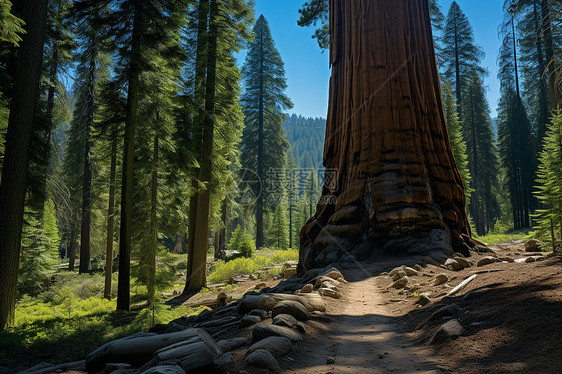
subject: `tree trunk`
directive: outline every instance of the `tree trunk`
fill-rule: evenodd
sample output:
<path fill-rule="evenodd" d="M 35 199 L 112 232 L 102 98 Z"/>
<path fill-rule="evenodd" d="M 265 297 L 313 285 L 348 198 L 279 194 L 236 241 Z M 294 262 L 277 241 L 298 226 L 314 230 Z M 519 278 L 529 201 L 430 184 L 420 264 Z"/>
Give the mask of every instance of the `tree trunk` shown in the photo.
<path fill-rule="evenodd" d="M 552 32 L 552 26 L 550 5 L 548 0 L 542 0 L 542 34 L 544 35 L 545 43 L 545 52 L 548 65 L 548 76 L 551 107 L 552 111 L 558 110 L 560 99 L 558 93 L 558 88 L 556 84 L 556 72 L 557 68 L 556 59 L 554 53 L 554 46 Z"/>
<path fill-rule="evenodd" d="M 95 79 L 95 61 L 93 57 L 90 62 L 88 82 L 88 95 L 87 100 L 88 114 L 85 132 L 84 166 L 83 177 L 83 183 L 82 187 L 83 191 L 81 228 L 80 259 L 79 274 L 90 273 L 90 250 L 91 218 L 92 184 L 92 177 L 91 148 L 92 144 L 90 138 L 90 130 L 94 120 L 94 101 Z"/>
<path fill-rule="evenodd" d="M 47 11 L 47 0 L 27 0 L 18 5 L 22 8 L 21 16 L 25 23 L 26 32 L 18 50 L 17 64 L 14 77 L 14 86 L 7 132 L 0 190 L 0 330 L 13 321 L 14 314 L 22 230 L 28 171 L 34 120 L 39 94 L 43 48 Z"/>
<path fill-rule="evenodd" d="M 206 186 L 199 193 L 197 204 L 197 210 L 192 261 L 189 278 L 184 292 L 197 292 L 205 286 L 206 280 L 206 264 L 209 229 L 210 191 L 210 185 L 212 177 L 212 155 L 214 140 L 214 115 L 215 107 L 216 85 L 217 48 L 218 38 L 218 16 L 219 10 L 217 0 L 210 0 L 209 34 L 209 38 L 206 69 L 207 73 L 205 103 L 205 120 L 203 130 L 203 139 L 201 153 L 201 158 L 199 180 Z"/>
<path fill-rule="evenodd" d="M 75 225 L 72 223 L 71 233 L 70 233 L 69 254 L 69 266 L 68 270 L 70 271 L 74 271 L 75 267 L 76 256 L 77 242 L 77 228 L 73 226 Z"/>
<path fill-rule="evenodd" d="M 118 283 L 117 310 L 123 310 L 128 311 L 130 307 L 130 268 L 131 246 L 133 178 L 133 172 L 135 148 L 135 135 L 138 118 L 137 112 L 139 99 L 139 80 L 142 48 L 141 41 L 143 30 L 142 7 L 139 5 L 135 7 L 132 37 L 132 51 L 129 69 L 129 75 L 127 105 L 126 113 L 122 177 L 121 220 L 119 250 L 119 268 Z"/>
<path fill-rule="evenodd" d="M 154 301 L 156 278 L 156 259 L 158 239 L 157 234 L 157 204 L 158 182 L 159 145 L 158 147 L 159 137 L 156 133 L 154 137 L 153 160 L 153 164 L 151 180 L 151 205 L 150 228 L 151 241 L 150 246 L 150 253 L 148 259 L 147 289 L 148 291 L 149 303 Z"/>
<path fill-rule="evenodd" d="M 197 154 L 197 160 L 200 164 L 200 158 L 202 139 L 202 124 L 204 120 L 205 90 L 207 51 L 209 0 L 199 0 L 198 19 L 198 28 L 196 58 L 195 85 L 194 98 L 197 114 L 194 121 L 193 148 Z M 196 177 L 196 171 L 194 171 L 192 177 L 192 187 L 195 193 L 190 197 L 189 212 L 188 241 L 187 245 L 188 253 L 186 285 L 188 284 L 192 274 L 193 262 L 195 246 L 195 232 L 197 221 L 197 209 L 199 194 L 199 182 Z"/>
<path fill-rule="evenodd" d="M 353 1 L 335 0 L 330 2 L 331 52 L 332 73 L 324 161 L 327 173 L 338 175 L 326 179 L 316 213 L 302 229 L 299 272 L 338 261 L 349 253 L 360 259 L 370 257 L 377 249 L 389 253 L 425 253 L 436 250 L 452 254 L 452 248 L 463 248 L 461 234 L 470 234 L 465 208 L 465 199 L 462 181 L 454 160 L 445 123 L 433 43 L 428 5 L 425 0 L 361 0 Z"/>
<path fill-rule="evenodd" d="M 113 131 L 112 136 L 111 165 L 110 169 L 109 192 L 109 197 L 108 216 L 106 234 L 106 248 L 105 271 L 105 275 L 104 298 L 111 299 L 111 288 L 113 268 L 113 246 L 114 226 L 115 204 L 115 192 L 117 157 L 117 141 L 118 137 L 116 131 Z"/>

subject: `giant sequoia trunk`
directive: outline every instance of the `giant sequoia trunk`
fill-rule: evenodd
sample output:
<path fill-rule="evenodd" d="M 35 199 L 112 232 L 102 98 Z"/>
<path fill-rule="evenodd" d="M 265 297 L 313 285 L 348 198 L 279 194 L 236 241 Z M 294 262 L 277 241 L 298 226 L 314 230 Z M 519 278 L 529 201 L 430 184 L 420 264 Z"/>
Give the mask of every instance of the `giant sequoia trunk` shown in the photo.
<path fill-rule="evenodd" d="M 392 253 L 424 253 L 437 250 L 447 253 L 464 248 L 462 234 L 470 235 L 466 216 L 463 186 L 450 145 L 444 117 L 434 51 L 427 0 L 331 0 L 330 4 L 331 54 L 332 73 L 324 162 L 328 174 L 336 177 L 325 179 L 322 195 L 315 214 L 301 231 L 300 271 L 334 262 L 351 254 L 361 259 L 370 256 L 376 250 Z"/>

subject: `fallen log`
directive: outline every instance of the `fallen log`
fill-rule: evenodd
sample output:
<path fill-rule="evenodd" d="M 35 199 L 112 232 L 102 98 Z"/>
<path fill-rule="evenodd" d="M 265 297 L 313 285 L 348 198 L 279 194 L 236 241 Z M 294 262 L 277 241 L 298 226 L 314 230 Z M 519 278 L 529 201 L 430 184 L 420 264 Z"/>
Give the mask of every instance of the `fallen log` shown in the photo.
<path fill-rule="evenodd" d="M 140 333 L 124 338 L 115 340 L 104 345 L 89 354 L 86 360 L 86 367 L 89 372 L 95 372 L 104 369 L 106 364 L 112 362 L 117 362 L 128 363 L 135 367 L 140 366 L 150 360 L 155 352 L 165 347 L 193 338 L 199 338 L 199 329 L 191 328 L 183 331 L 163 334 L 159 335 L 148 333 Z"/>

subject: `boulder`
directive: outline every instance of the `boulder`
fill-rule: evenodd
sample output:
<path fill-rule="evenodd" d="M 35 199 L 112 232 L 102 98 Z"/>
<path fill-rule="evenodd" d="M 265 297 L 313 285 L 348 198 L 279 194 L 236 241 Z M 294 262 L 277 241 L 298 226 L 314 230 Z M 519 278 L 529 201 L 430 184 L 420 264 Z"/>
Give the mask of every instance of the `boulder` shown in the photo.
<path fill-rule="evenodd" d="M 268 351 L 264 349 L 258 349 L 246 357 L 245 362 L 246 366 L 252 366 L 260 368 L 264 368 L 273 371 L 281 371 L 278 363 L 272 354 Z"/>
<path fill-rule="evenodd" d="M 323 286 L 325 284 L 330 284 L 334 286 L 338 286 L 340 283 L 336 280 L 332 278 L 324 276 L 319 276 L 315 281 L 314 289 L 315 288 L 319 288 Z"/>
<path fill-rule="evenodd" d="M 272 316 L 274 317 L 280 314 L 288 314 L 294 317 L 299 320 L 304 321 L 311 319 L 310 312 L 300 303 L 296 301 L 288 300 L 279 302 L 273 309 L 272 312 Z"/>
<path fill-rule="evenodd" d="M 255 309 L 259 309 L 267 311 L 271 311 L 276 304 L 277 304 L 277 300 L 273 296 L 269 294 L 263 294 L 259 295 L 245 295 L 242 299 L 238 307 L 238 314 L 245 314 Z"/>
<path fill-rule="evenodd" d="M 225 340 L 224 340 L 217 342 L 217 345 L 222 352 L 228 352 L 236 349 L 242 346 L 247 344 L 249 342 L 246 338 L 238 337 L 240 338 L 236 338 Z"/>
<path fill-rule="evenodd" d="M 445 261 L 445 266 L 451 270 L 455 271 L 459 271 L 464 269 L 464 267 L 455 259 L 447 259 L 446 263 Z"/>
<path fill-rule="evenodd" d="M 268 315 L 268 312 L 264 310 L 260 309 L 254 309 L 248 313 L 248 315 L 257 316 L 259 316 L 261 319 L 262 320 L 266 319 Z"/>
<path fill-rule="evenodd" d="M 302 334 L 295 330 L 287 327 L 262 323 L 255 326 L 253 330 L 252 336 L 252 340 L 254 343 L 272 336 L 276 336 L 285 337 L 292 341 L 302 341 L 303 339 Z"/>
<path fill-rule="evenodd" d="M 336 299 L 340 299 L 343 298 L 343 294 L 336 289 L 324 287 L 322 289 L 321 287 L 318 291 L 321 295 Z"/>
<path fill-rule="evenodd" d="M 445 274 L 440 274 L 436 276 L 433 281 L 433 285 L 436 286 L 440 285 L 449 281 L 449 277 Z"/>
<path fill-rule="evenodd" d="M 455 257 L 454 260 L 458 263 L 464 268 L 467 268 L 471 267 L 471 263 L 468 261 L 463 257 Z"/>
<path fill-rule="evenodd" d="M 329 272 L 323 275 L 324 276 L 337 280 L 344 279 L 343 275 L 341 273 L 338 269 L 334 268 L 332 268 Z"/>
<path fill-rule="evenodd" d="M 524 245 L 525 251 L 528 252 L 540 252 L 541 250 L 539 246 L 539 242 L 535 239 L 529 239 Z"/>
<path fill-rule="evenodd" d="M 431 301 L 430 297 L 428 293 L 423 293 L 421 294 L 420 294 L 416 303 L 422 306 L 424 306 L 430 303 Z"/>
<path fill-rule="evenodd" d="M 440 344 L 448 341 L 453 340 L 465 334 L 465 330 L 459 322 L 458 320 L 454 319 L 447 322 L 441 326 L 437 332 L 436 332 L 431 340 L 431 344 Z"/>
<path fill-rule="evenodd" d="M 297 271 L 297 269 L 295 268 L 286 268 L 284 271 L 284 278 L 286 279 L 290 278 L 295 275 L 296 275 Z"/>
<path fill-rule="evenodd" d="M 283 326 L 295 329 L 302 333 L 304 333 L 305 332 L 304 327 L 296 318 L 288 314 L 279 314 L 273 318 L 273 324 L 279 326 Z"/>
<path fill-rule="evenodd" d="M 478 259 L 477 266 L 479 267 L 491 264 L 497 262 L 497 258 L 491 256 L 487 256 L 483 258 L 482 257 L 479 261 Z"/>
<path fill-rule="evenodd" d="M 392 283 L 390 287 L 393 288 L 399 289 L 403 288 L 407 286 L 409 280 L 407 276 L 404 277 Z"/>
<path fill-rule="evenodd" d="M 260 349 L 264 349 L 276 356 L 285 356 L 293 350 L 293 345 L 289 339 L 284 337 L 269 337 L 252 345 L 248 351 L 248 355 Z"/>
<path fill-rule="evenodd" d="M 241 328 L 244 327 L 250 326 L 261 322 L 262 320 L 260 316 L 250 315 L 245 315 L 241 320 L 239 325 Z"/>
<path fill-rule="evenodd" d="M 453 316 L 462 310 L 462 309 L 455 304 L 450 304 L 439 309 L 431 315 L 430 320 L 436 320 L 440 319 L 444 317 L 449 317 Z"/>

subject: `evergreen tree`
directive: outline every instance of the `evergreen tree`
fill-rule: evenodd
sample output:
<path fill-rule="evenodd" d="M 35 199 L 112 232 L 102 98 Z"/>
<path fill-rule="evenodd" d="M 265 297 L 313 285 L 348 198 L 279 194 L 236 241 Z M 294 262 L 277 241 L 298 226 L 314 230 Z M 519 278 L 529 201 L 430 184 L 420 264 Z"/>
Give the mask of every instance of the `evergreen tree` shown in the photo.
<path fill-rule="evenodd" d="M 477 72 L 480 76 L 485 73 L 484 69 L 480 66 L 480 62 L 484 55 L 483 51 L 475 43 L 473 29 L 468 19 L 455 0 L 451 5 L 445 21 L 444 34 L 443 32 L 441 57 L 443 62 L 442 66 L 443 70 L 442 74 L 451 84 L 455 92 L 460 120 L 464 122 L 463 111 L 464 107 L 463 98 L 463 93 L 470 80 L 472 80 L 472 73 Z"/>
<path fill-rule="evenodd" d="M 500 110 L 499 115 L 498 138 L 502 164 L 506 171 L 507 180 L 512 208 L 514 228 L 530 227 L 530 212 L 533 206 L 532 189 L 535 171 L 534 162 L 534 151 L 533 136 L 530 123 L 521 97 L 520 90 L 518 62 L 518 51 L 516 39 L 515 13 L 512 8 L 506 10 L 506 20 L 500 29 L 503 41 L 500 51 L 499 63 L 500 69 L 498 76 L 500 80 L 502 89 L 502 95 L 499 106 Z"/>
<path fill-rule="evenodd" d="M 291 102 L 284 92 L 287 86 L 283 62 L 273 40 L 268 22 L 262 14 L 254 27 L 255 40 L 250 44 L 243 70 L 245 88 L 242 98 L 242 104 L 246 120 L 246 125 L 243 136 L 241 161 L 244 168 L 255 171 L 265 187 L 267 183 L 266 174 L 270 171 L 281 171 L 284 165 L 284 159 L 278 155 L 284 155 L 288 147 L 288 143 L 282 125 L 285 119 L 283 111 L 293 107 Z M 256 247 L 260 249 L 264 244 L 263 225 L 264 203 L 272 196 L 266 191 L 254 191 L 257 198 L 255 213 L 256 217 Z"/>
<path fill-rule="evenodd" d="M 298 225 L 298 218 L 299 194 L 297 174 L 298 172 L 294 157 L 293 156 L 293 152 L 289 150 L 286 157 L 287 162 L 286 165 L 286 173 L 287 189 L 286 193 L 287 197 L 287 205 L 288 225 L 289 239 L 288 244 L 289 248 L 298 248 L 298 232 L 300 228 Z"/>
<path fill-rule="evenodd" d="M 472 190 L 470 186 L 471 184 L 471 178 L 468 166 L 468 160 L 466 143 L 463 138 L 463 130 L 460 122 L 458 118 L 456 102 L 452 88 L 449 82 L 445 81 L 444 90 L 444 112 L 452 150 L 463 182 L 468 206 L 470 203 L 470 197 Z"/>
<path fill-rule="evenodd" d="M 22 35 L 25 31 L 23 26 L 24 26 L 23 20 L 19 18 L 12 13 L 12 3 L 8 0 L 2 0 L 0 3 L 0 40 L 5 42 L 10 43 L 17 47 L 22 40 Z"/>
<path fill-rule="evenodd" d="M 465 107 L 463 124 L 464 138 L 467 144 L 468 166 L 471 177 L 472 194 L 469 209 L 470 214 L 474 221 L 477 234 L 484 235 L 491 229 L 499 213 L 499 208 L 496 195 L 498 182 L 498 163 L 488 104 L 486 100 L 483 84 L 479 75 L 474 71 L 467 84 L 463 99 Z"/>
<path fill-rule="evenodd" d="M 289 234 L 286 219 L 286 212 L 287 210 L 284 204 L 279 204 L 272 213 L 271 225 L 271 229 L 269 231 L 269 238 L 271 243 L 275 248 L 280 249 L 284 249 L 286 250 L 289 246 Z"/>

